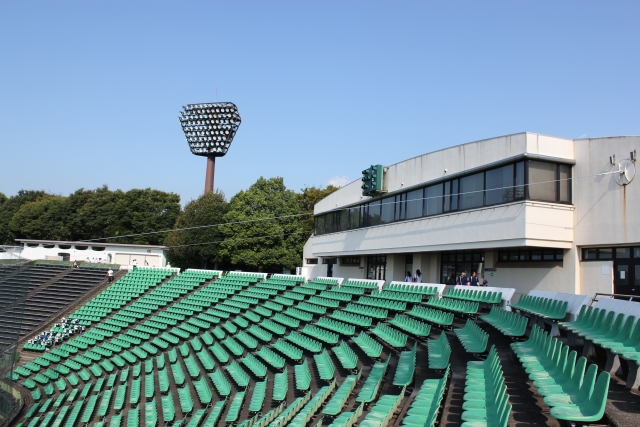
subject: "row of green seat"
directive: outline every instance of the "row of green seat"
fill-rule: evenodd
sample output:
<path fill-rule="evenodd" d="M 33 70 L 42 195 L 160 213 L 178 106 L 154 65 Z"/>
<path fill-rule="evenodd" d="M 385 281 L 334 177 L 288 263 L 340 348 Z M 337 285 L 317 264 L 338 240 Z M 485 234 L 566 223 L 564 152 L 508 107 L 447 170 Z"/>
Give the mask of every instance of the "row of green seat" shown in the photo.
<path fill-rule="evenodd" d="M 419 285 L 409 284 L 392 283 L 385 286 L 384 289 L 386 291 L 390 291 L 406 293 L 411 293 L 432 296 L 438 294 L 438 288 L 434 286 Z"/>
<path fill-rule="evenodd" d="M 353 411 L 345 412 L 340 413 L 333 421 L 328 427 L 351 427 L 356 424 L 358 419 L 362 416 L 365 403 L 360 403 L 357 408 Z"/>
<path fill-rule="evenodd" d="M 506 336 L 513 337 L 522 337 L 525 333 L 527 328 L 528 320 L 527 318 L 516 313 L 515 312 L 503 310 L 493 305 L 489 314 L 480 316 L 481 319 L 497 329 Z"/>
<path fill-rule="evenodd" d="M 308 423 L 317 410 L 322 406 L 327 398 L 332 392 L 336 384 L 335 378 L 330 384 L 319 389 L 317 392 L 300 410 L 287 424 L 288 427 L 306 427 Z"/>
<path fill-rule="evenodd" d="M 446 298 L 478 302 L 488 304 L 497 304 L 501 303 L 502 297 L 502 292 L 497 292 L 475 289 L 453 288 L 443 295 Z"/>
<path fill-rule="evenodd" d="M 568 305 L 567 301 L 558 300 L 550 298 L 539 297 L 527 295 L 521 295 L 517 303 L 511 305 L 511 308 L 520 311 L 538 316 L 544 319 L 555 320 L 562 320 L 566 317 Z"/>
<path fill-rule="evenodd" d="M 367 413 L 363 421 L 358 424 L 358 427 L 386 427 L 393 416 L 404 396 L 405 389 L 404 387 L 399 395 L 383 395 L 378 399 L 373 407 L 367 411 Z"/>
<path fill-rule="evenodd" d="M 320 327 L 339 334 L 347 336 L 353 336 L 355 333 L 355 326 L 336 320 L 325 317 L 322 317 L 314 324 Z"/>
<path fill-rule="evenodd" d="M 485 361 L 471 361 L 467 363 L 467 372 L 465 382 L 465 392 L 463 400 L 462 426 L 473 427 L 479 424 L 498 427 L 506 427 L 512 406 L 508 403 L 509 397 L 505 383 L 502 369 L 495 346 L 492 346 Z"/>
<path fill-rule="evenodd" d="M 372 318 L 381 319 L 386 319 L 388 316 L 388 310 L 384 308 L 378 308 L 360 304 L 351 303 L 343 310 L 347 312 L 358 314 Z"/>
<path fill-rule="evenodd" d="M 361 370 L 355 375 L 351 375 L 347 376 L 331 399 L 323 409 L 321 413 L 328 415 L 334 416 L 339 415 L 356 386 L 362 374 Z"/>
<path fill-rule="evenodd" d="M 367 403 L 372 402 L 376 397 L 386 372 L 390 359 L 390 355 L 386 361 L 375 363 L 370 372 L 355 401 L 361 403 Z"/>
<path fill-rule="evenodd" d="M 374 298 L 379 298 L 387 300 L 395 301 L 399 301 L 413 303 L 420 303 L 422 300 L 422 294 L 414 293 L 395 292 L 386 290 L 380 291 L 375 289 L 370 295 Z"/>
<path fill-rule="evenodd" d="M 449 361 L 451 353 L 451 348 L 445 332 L 442 332 L 438 338 L 439 339 L 431 339 L 427 340 L 428 352 L 428 364 L 430 369 L 442 370 L 449 366 Z"/>
<path fill-rule="evenodd" d="M 302 391 L 309 390 L 311 383 L 312 378 L 307 359 L 304 359 L 302 363 L 294 366 L 296 389 Z"/>
<path fill-rule="evenodd" d="M 425 337 L 429 336 L 431 329 L 430 325 L 419 320 L 414 319 L 406 315 L 398 313 L 389 323 L 394 326 L 415 336 L 420 337 Z"/>
<path fill-rule="evenodd" d="M 345 341 L 341 341 L 339 345 L 333 348 L 333 352 L 339 360 L 340 363 L 343 368 L 348 370 L 352 370 L 356 368 L 358 360 L 357 356 L 351 347 Z"/>
<path fill-rule="evenodd" d="M 356 314 L 341 310 L 334 310 L 331 315 L 331 318 L 365 328 L 371 327 L 372 322 L 372 318 L 364 315 Z"/>
<path fill-rule="evenodd" d="M 416 364 L 417 342 L 415 342 L 412 350 L 405 351 L 401 352 L 393 381 L 393 385 L 407 387 L 413 380 Z"/>
<path fill-rule="evenodd" d="M 440 327 L 444 327 L 451 326 L 453 323 L 454 317 L 453 313 L 444 312 L 439 310 L 425 307 L 418 306 L 414 306 L 410 311 L 405 314 L 437 325 Z"/>
<path fill-rule="evenodd" d="M 379 308 L 387 310 L 398 311 L 406 311 L 406 302 L 400 301 L 391 300 L 379 298 L 375 298 L 368 296 L 362 296 L 358 299 L 357 304 L 364 305 Z"/>
<path fill-rule="evenodd" d="M 484 353 L 486 350 L 489 334 L 484 331 L 474 322 L 470 319 L 467 319 L 465 326 L 462 328 L 455 329 L 454 332 L 467 352 L 477 354 Z"/>
<path fill-rule="evenodd" d="M 479 307 L 479 303 L 477 302 L 455 300 L 444 298 L 431 298 L 425 305 L 429 307 L 432 307 L 449 311 L 457 313 L 466 314 L 477 314 Z"/>
<path fill-rule="evenodd" d="M 407 335 L 392 328 L 383 323 L 378 323 L 375 328 L 371 329 L 370 332 L 377 336 L 386 343 L 390 346 L 396 348 L 405 348 L 408 336 Z"/>
<path fill-rule="evenodd" d="M 608 393 L 610 377 L 609 372 L 602 372 L 598 375 L 597 365 L 591 364 L 585 374 L 585 369 L 587 362 L 586 358 L 580 357 L 576 362 L 577 354 L 559 340 L 537 326 L 532 327 L 531 335 L 527 341 L 512 343 L 511 347 L 519 359 L 540 395 L 544 396 L 544 402 L 551 407 L 551 415 L 561 420 L 583 423 L 598 422 L 604 415 Z"/>
<path fill-rule="evenodd" d="M 402 421 L 401 427 L 433 427 L 436 421 L 444 395 L 447 380 L 451 367 L 447 365 L 444 376 L 440 379 L 429 379 L 425 380 L 416 395 Z M 482 426 L 482 423 L 477 424 Z"/>
<path fill-rule="evenodd" d="M 320 379 L 328 381 L 334 378 L 335 372 L 335 367 L 331 358 L 326 349 L 319 354 L 314 354 L 314 361 L 319 373 Z"/>
<path fill-rule="evenodd" d="M 363 331 L 357 336 L 353 337 L 353 341 L 364 351 L 366 355 L 372 358 L 379 358 L 382 352 L 383 348 L 382 344 L 377 341 L 365 332 Z"/>

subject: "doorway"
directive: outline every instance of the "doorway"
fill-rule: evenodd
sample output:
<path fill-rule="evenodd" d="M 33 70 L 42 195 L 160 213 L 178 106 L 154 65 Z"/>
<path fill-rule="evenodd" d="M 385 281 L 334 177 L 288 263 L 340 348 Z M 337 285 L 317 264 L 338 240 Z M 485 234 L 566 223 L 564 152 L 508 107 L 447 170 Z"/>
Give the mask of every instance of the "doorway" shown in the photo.
<path fill-rule="evenodd" d="M 386 280 L 386 255 L 377 255 L 375 256 L 369 256 L 367 259 L 367 279 L 376 280 Z"/>
<path fill-rule="evenodd" d="M 622 258 L 617 252 L 614 262 L 614 293 L 626 295 L 640 295 L 640 253 L 633 255 L 639 255 L 634 257 Z M 633 248 L 637 250 L 639 248 Z"/>

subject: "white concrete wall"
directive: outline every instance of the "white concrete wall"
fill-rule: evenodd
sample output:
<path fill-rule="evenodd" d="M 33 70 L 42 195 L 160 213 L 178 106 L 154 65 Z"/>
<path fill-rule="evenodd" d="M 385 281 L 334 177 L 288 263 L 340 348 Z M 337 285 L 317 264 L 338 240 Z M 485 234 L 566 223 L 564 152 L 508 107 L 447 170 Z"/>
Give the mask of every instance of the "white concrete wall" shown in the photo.
<path fill-rule="evenodd" d="M 640 153 L 640 137 L 618 137 L 576 140 L 575 144 L 576 164 L 573 171 L 573 202 L 575 206 L 575 232 L 573 237 L 577 246 L 640 244 L 640 178 L 636 177 L 628 186 L 621 186 L 616 183 L 613 174 L 597 176 L 601 173 L 616 170 L 618 166 L 609 164 L 609 156 L 615 154 L 617 162 L 629 157 L 629 153 L 635 149 Z"/>
<path fill-rule="evenodd" d="M 143 266 L 147 256 L 150 266 L 159 267 L 163 267 L 167 264 L 164 250 L 157 248 L 112 246 L 108 245 L 94 245 L 98 247 L 103 247 L 106 249 L 102 251 L 91 250 L 92 244 L 82 245 L 71 245 L 71 249 L 63 249 L 56 245 L 52 248 L 46 248 L 41 244 L 36 247 L 31 247 L 25 243 L 21 253 L 21 257 L 32 260 L 42 260 L 47 259 L 47 256 L 51 257 L 56 256 L 60 253 L 68 253 L 70 256 L 70 260 L 85 261 L 87 257 L 92 258 L 100 258 L 105 259 L 112 263 L 121 263 L 117 261 L 125 258 L 129 261 L 135 258 L 138 262 L 138 266 Z M 87 246 L 86 250 L 77 249 L 77 246 Z"/>
<path fill-rule="evenodd" d="M 519 202 L 510 204 L 423 218 L 311 237 L 309 241 L 311 247 L 309 253 L 318 256 L 393 253 L 409 253 L 477 248 L 481 249 L 516 246 L 535 246 L 559 248 L 570 248 L 573 234 L 573 212 L 571 206 L 532 202 Z"/>
<path fill-rule="evenodd" d="M 613 293 L 613 261 L 584 261 L 579 264 L 581 281 L 580 286 L 580 294 L 592 296 L 596 293 Z"/>

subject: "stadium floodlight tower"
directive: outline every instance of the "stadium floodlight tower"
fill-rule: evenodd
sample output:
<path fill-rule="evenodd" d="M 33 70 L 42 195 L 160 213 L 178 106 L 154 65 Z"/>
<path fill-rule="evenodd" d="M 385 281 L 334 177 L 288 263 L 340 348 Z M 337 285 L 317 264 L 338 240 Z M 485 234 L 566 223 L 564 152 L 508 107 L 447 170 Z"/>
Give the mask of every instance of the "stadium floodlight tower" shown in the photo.
<path fill-rule="evenodd" d="M 179 118 L 184 133 L 192 153 L 196 155 L 207 157 L 207 163 L 205 181 L 205 193 L 213 191 L 214 185 L 215 159 L 226 155 L 233 139 L 241 122 L 241 118 L 235 104 L 228 102 L 217 102 L 213 103 L 191 104 L 184 106 Z"/>

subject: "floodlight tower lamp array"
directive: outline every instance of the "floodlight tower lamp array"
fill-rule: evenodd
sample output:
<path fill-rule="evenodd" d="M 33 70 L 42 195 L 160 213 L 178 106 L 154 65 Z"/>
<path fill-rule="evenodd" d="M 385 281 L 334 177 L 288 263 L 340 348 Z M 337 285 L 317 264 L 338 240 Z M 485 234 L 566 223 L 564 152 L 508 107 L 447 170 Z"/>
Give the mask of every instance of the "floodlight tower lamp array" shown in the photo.
<path fill-rule="evenodd" d="M 190 104 L 184 107 L 180 114 L 179 120 L 188 143 L 192 154 L 207 157 L 207 168 L 205 182 L 205 193 L 213 190 L 213 182 L 215 166 L 215 158 L 226 155 L 241 122 L 241 118 L 235 105 L 229 102 Z"/>

